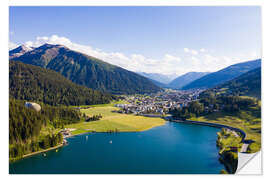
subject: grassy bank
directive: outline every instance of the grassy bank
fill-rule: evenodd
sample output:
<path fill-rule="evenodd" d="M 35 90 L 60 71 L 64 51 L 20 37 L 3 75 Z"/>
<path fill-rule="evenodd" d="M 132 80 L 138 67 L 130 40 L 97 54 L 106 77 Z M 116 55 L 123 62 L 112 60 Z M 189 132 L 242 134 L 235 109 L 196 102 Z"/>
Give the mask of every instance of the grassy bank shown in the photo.
<path fill-rule="evenodd" d="M 113 104 L 108 104 L 110 105 L 91 106 L 91 108 L 85 109 L 81 109 L 81 112 L 87 114 L 85 115 L 91 116 L 101 114 L 102 116 L 101 120 L 89 122 L 82 121 L 78 123 L 65 126 L 67 128 L 74 128 L 77 130 L 72 131 L 73 136 L 74 135 L 83 133 L 88 132 L 96 131 L 97 132 L 108 132 L 112 131 L 123 132 L 134 132 L 147 130 L 157 126 L 160 126 L 165 124 L 165 120 L 161 118 L 157 118 L 138 116 L 130 114 L 122 114 L 115 112 L 120 109 L 116 107 L 113 107 Z"/>
<path fill-rule="evenodd" d="M 238 156 L 237 152 L 240 152 L 241 148 L 243 144 L 242 141 L 242 137 L 241 139 L 240 134 L 238 134 L 230 130 L 222 128 L 223 129 L 219 132 L 218 133 L 217 145 L 219 148 L 220 149 L 219 153 L 220 157 L 219 160 L 225 165 L 226 169 L 227 170 L 223 169 L 221 172 L 221 173 L 225 173 L 226 172 L 232 174 L 236 172 L 238 163 Z"/>
<path fill-rule="evenodd" d="M 251 153 L 259 151 L 261 147 L 261 118 L 257 116 L 255 110 L 254 112 L 246 111 L 241 111 L 240 113 L 234 114 L 227 113 L 223 112 L 215 112 L 206 116 L 196 117 L 191 118 L 190 120 L 206 122 L 212 123 L 216 123 L 226 125 L 233 127 L 238 128 L 242 130 L 246 133 L 246 140 L 251 140 L 255 142 L 251 144 L 248 149 L 248 152 Z"/>

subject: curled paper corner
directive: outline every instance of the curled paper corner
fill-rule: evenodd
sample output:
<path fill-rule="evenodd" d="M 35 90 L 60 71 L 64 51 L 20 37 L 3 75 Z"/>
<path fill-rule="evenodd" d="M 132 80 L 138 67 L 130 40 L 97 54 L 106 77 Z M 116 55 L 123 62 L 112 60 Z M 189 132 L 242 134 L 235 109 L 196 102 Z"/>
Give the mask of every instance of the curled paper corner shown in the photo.
<path fill-rule="evenodd" d="M 261 151 L 254 153 L 238 153 L 238 163 L 237 170 L 235 174 L 245 175 L 250 174 L 257 175 L 261 175 L 262 173 L 261 156 Z"/>

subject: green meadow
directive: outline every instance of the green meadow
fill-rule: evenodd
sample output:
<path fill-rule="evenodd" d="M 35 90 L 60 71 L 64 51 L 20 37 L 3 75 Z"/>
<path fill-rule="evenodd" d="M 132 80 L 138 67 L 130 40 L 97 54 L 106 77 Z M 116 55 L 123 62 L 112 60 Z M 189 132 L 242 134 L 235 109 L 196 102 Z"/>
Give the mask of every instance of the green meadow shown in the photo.
<path fill-rule="evenodd" d="M 135 132 L 147 130 L 157 126 L 160 126 L 165 124 L 165 120 L 161 118 L 151 117 L 138 116 L 131 114 L 123 114 L 116 112 L 120 108 L 114 107 L 113 108 L 113 104 L 108 104 L 104 105 L 100 105 L 90 106 L 90 108 L 86 109 L 81 109 L 81 112 L 86 114 L 88 116 L 98 115 L 101 114 L 102 116 L 101 120 L 88 122 L 82 121 L 81 122 L 74 124 L 66 125 L 65 128 L 73 128 L 77 130 L 72 131 L 73 136 L 74 135 L 89 132 Z"/>

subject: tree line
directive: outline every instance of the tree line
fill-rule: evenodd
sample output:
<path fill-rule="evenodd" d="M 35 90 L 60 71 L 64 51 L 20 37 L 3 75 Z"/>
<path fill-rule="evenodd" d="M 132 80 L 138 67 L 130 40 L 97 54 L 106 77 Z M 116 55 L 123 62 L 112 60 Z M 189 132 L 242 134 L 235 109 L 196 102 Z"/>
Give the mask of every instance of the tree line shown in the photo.
<path fill-rule="evenodd" d="M 29 142 L 25 143 L 18 143 L 10 144 L 9 152 L 9 156 L 11 160 L 19 159 L 20 158 L 24 155 L 28 153 L 35 152 L 43 149 L 47 149 L 55 146 L 62 143 L 63 141 L 63 137 L 61 133 L 56 133 L 58 134 L 49 134 L 45 136 L 40 140 L 33 139 Z"/>
<path fill-rule="evenodd" d="M 97 115 L 95 115 L 88 117 L 84 114 L 85 118 L 86 123 L 87 122 L 100 120 L 102 117 L 102 115 L 101 114 Z"/>

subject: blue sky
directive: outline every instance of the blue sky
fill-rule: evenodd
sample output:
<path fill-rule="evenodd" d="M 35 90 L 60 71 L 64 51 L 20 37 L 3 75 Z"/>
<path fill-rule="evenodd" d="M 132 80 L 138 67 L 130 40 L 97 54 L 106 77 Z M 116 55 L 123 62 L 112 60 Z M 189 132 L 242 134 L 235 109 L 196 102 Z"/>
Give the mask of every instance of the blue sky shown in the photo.
<path fill-rule="evenodd" d="M 96 56 L 110 63 L 118 65 L 130 70 L 162 73 L 167 74 L 173 73 L 180 74 L 190 71 L 214 71 L 232 64 L 253 59 L 260 58 L 261 54 L 261 12 L 260 7 L 252 7 L 245 6 L 241 7 L 10 7 L 10 44 L 22 44 L 28 41 L 28 45 L 37 46 L 45 42 L 60 43 L 79 51 Z"/>

